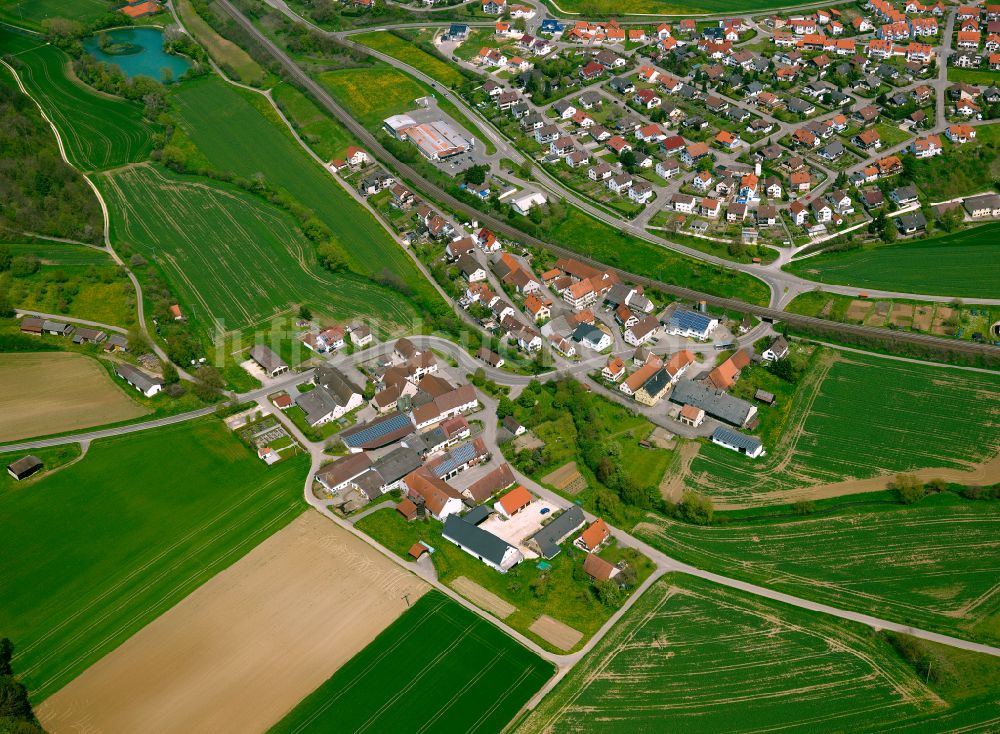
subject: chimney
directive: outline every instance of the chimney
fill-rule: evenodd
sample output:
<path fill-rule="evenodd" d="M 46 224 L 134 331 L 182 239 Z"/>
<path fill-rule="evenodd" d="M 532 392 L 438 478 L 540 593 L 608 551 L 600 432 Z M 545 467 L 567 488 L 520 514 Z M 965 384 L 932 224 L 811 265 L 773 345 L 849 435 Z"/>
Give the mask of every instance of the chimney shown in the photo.
<path fill-rule="evenodd" d="M 761 163 L 762 162 L 758 161 L 755 164 L 755 175 L 759 178 L 761 175 Z"/>

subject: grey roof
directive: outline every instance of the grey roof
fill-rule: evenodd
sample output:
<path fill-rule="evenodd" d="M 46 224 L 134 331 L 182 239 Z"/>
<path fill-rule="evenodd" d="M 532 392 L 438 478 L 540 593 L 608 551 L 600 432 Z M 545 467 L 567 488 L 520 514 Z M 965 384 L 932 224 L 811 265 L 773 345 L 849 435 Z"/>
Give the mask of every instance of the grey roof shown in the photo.
<path fill-rule="evenodd" d="M 315 377 L 316 383 L 326 389 L 337 401 L 341 407 L 346 406 L 354 395 L 360 395 L 362 391 L 350 381 L 342 371 L 327 364 L 323 364 L 316 368 Z"/>
<path fill-rule="evenodd" d="M 8 465 L 7 470 L 19 476 L 36 471 L 43 466 L 42 460 L 33 455 L 28 455 L 19 459 Z"/>
<path fill-rule="evenodd" d="M 255 344 L 250 351 L 250 356 L 264 368 L 268 373 L 272 373 L 277 370 L 282 368 L 287 369 L 288 365 L 267 346 L 260 344 Z"/>
<path fill-rule="evenodd" d="M 115 372 L 122 378 L 145 393 L 151 388 L 158 385 L 162 386 L 165 382 L 158 377 L 150 375 L 127 363 L 122 363 L 115 366 Z"/>
<path fill-rule="evenodd" d="M 45 319 L 42 323 L 42 329 L 45 331 L 55 331 L 65 333 L 67 333 L 73 329 L 66 323 Z"/>
<path fill-rule="evenodd" d="M 488 505 L 478 505 L 462 516 L 462 519 L 471 524 L 478 525 L 488 518 L 493 511 L 491 509 Z"/>
<path fill-rule="evenodd" d="M 748 419 L 755 407 L 745 401 L 691 380 L 682 380 L 677 383 L 670 396 L 670 400 L 679 404 L 689 404 L 702 409 L 709 415 L 734 425 L 743 425 Z"/>
<path fill-rule="evenodd" d="M 316 424 L 339 407 L 344 407 L 326 389 L 321 386 L 307 392 L 299 394 L 295 400 L 295 404 L 305 413 L 305 417 L 310 426 Z"/>
<path fill-rule="evenodd" d="M 964 200 L 963 205 L 970 213 L 978 209 L 986 208 L 995 209 L 1000 208 L 1000 195 L 993 193 L 988 193 L 980 195 L 968 197 Z"/>
<path fill-rule="evenodd" d="M 422 466 L 423 462 L 419 454 L 411 448 L 399 447 L 375 461 L 373 467 L 381 476 L 385 484 L 391 484 L 401 479 L 408 474 Z"/>
<path fill-rule="evenodd" d="M 911 184 L 898 187 L 892 192 L 896 199 L 901 200 L 909 200 L 918 198 L 918 193 L 916 187 Z"/>
<path fill-rule="evenodd" d="M 498 566 L 502 563 L 504 556 L 512 546 L 502 539 L 451 513 L 445 520 L 443 534 L 445 538 L 462 546 L 481 558 L 485 559 Z"/>
<path fill-rule="evenodd" d="M 124 335 L 118 334 L 111 334 L 108 338 L 107 343 L 112 346 L 127 349 L 128 345 L 128 340 Z"/>
<path fill-rule="evenodd" d="M 926 219 L 920 211 L 906 213 L 899 216 L 896 221 L 899 229 L 904 230 L 918 229 L 926 226 Z"/>
<path fill-rule="evenodd" d="M 665 368 L 661 368 L 654 373 L 640 388 L 651 396 L 659 395 L 670 383 L 670 375 Z"/>
<path fill-rule="evenodd" d="M 538 545 L 541 553 L 547 560 L 556 556 L 560 552 L 559 543 L 585 523 L 585 518 L 580 507 L 572 505 L 531 537 Z"/>
<path fill-rule="evenodd" d="M 711 437 L 713 441 L 720 441 L 728 445 L 743 449 L 749 452 L 753 452 L 757 450 L 761 447 L 761 441 L 755 437 L 747 435 L 724 427 L 717 427 Z"/>

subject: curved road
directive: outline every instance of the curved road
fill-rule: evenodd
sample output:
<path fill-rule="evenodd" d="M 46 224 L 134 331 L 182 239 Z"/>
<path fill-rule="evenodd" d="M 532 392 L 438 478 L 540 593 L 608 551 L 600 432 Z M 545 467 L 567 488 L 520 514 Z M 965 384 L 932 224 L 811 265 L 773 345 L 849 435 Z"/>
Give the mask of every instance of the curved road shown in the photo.
<path fill-rule="evenodd" d="M 218 0 L 219 7 L 256 39 L 263 49 L 270 53 L 289 74 L 381 160 L 390 162 L 403 178 L 411 182 L 420 182 L 416 188 L 448 207 L 482 223 L 494 231 L 566 257 L 571 257 L 604 269 L 609 266 L 567 249 L 530 236 L 506 223 L 466 205 L 424 178 L 410 166 L 398 160 L 365 128 L 340 106 L 324 88 L 309 76 L 283 51 L 251 22 L 228 0 Z M 996 357 L 1000 350 L 990 345 L 962 342 L 909 332 L 898 332 L 880 328 L 850 325 L 787 313 L 777 309 L 753 305 L 736 299 L 728 299 L 669 284 L 616 268 L 610 268 L 626 280 L 658 289 L 689 301 L 702 300 L 728 310 L 752 313 L 764 319 L 779 320 L 805 327 L 821 327 L 825 330 L 876 338 L 892 343 L 918 344 L 949 352 L 955 351 Z"/>

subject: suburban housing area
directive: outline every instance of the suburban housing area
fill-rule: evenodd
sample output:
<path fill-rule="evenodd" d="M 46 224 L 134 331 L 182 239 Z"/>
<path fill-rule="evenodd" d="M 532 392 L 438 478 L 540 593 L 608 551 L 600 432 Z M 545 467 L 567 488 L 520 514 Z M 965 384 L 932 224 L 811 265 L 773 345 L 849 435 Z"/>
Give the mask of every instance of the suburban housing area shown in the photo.
<path fill-rule="evenodd" d="M 1000 4 L 882 0 L 667 3 L 663 0 L 213 0 L 0 1 L 0 454 L 0 732 L 489 732 L 994 731 L 1000 718 L 1000 544 Z"/>

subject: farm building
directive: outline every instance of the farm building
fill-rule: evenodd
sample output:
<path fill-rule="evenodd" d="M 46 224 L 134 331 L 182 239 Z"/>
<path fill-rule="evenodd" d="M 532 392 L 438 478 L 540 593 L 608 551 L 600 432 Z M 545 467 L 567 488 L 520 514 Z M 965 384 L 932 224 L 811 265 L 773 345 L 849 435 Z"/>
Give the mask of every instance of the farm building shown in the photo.
<path fill-rule="evenodd" d="M 324 488 L 331 492 L 338 492 L 347 486 L 355 479 L 371 469 L 372 461 L 368 455 L 363 453 L 358 453 L 341 458 L 323 467 L 316 473 L 315 478 Z"/>
<path fill-rule="evenodd" d="M 42 460 L 32 455 L 27 455 L 15 461 L 7 466 L 7 471 L 16 481 L 20 481 L 40 471 L 44 466 Z"/>
<path fill-rule="evenodd" d="M 150 397 L 162 391 L 164 382 L 161 378 L 150 375 L 127 363 L 123 363 L 115 366 L 115 373 L 124 380 L 131 385 L 146 397 Z"/>
<path fill-rule="evenodd" d="M 77 329 L 72 338 L 73 343 L 78 344 L 102 344 L 107 338 L 107 334 L 103 331 L 95 329 L 82 327 Z"/>
<path fill-rule="evenodd" d="M 690 405 L 703 410 L 708 415 L 733 425 L 740 426 L 746 425 L 757 413 L 757 407 L 741 399 L 732 396 L 722 391 L 714 389 L 690 380 L 680 380 L 669 397 L 672 401 L 681 405 Z"/>
<path fill-rule="evenodd" d="M 586 573 L 594 579 L 598 581 L 606 581 L 611 580 L 618 576 L 621 572 L 617 567 L 601 558 L 594 553 L 588 553 L 584 561 L 583 568 Z"/>
<path fill-rule="evenodd" d="M 528 539 L 531 544 L 536 547 L 540 554 L 546 559 L 551 559 L 560 553 L 560 544 L 570 535 L 584 525 L 585 519 L 581 508 L 576 505 L 572 505 Z"/>
<path fill-rule="evenodd" d="M 255 344 L 250 351 L 250 356 L 265 372 L 271 378 L 289 371 L 289 367 L 284 361 L 269 348 L 260 344 Z"/>
<path fill-rule="evenodd" d="M 519 485 L 499 499 L 494 505 L 495 511 L 505 518 L 509 518 L 517 514 L 529 505 L 532 500 L 532 496 L 525 487 Z"/>
<path fill-rule="evenodd" d="M 510 486 L 516 481 L 509 464 L 505 462 L 496 469 L 468 486 L 465 491 L 475 502 L 484 502 L 497 492 Z"/>
<path fill-rule="evenodd" d="M 409 417 L 397 410 L 387 415 L 349 429 L 340 435 L 345 444 L 352 452 L 356 452 L 383 447 L 395 442 L 414 432 L 414 427 Z"/>
<path fill-rule="evenodd" d="M 678 420 L 682 423 L 694 427 L 698 427 L 704 422 L 705 416 L 705 411 L 692 405 L 683 405 L 679 413 Z"/>
<path fill-rule="evenodd" d="M 21 333 L 41 336 L 42 332 L 43 319 L 32 317 L 24 317 L 20 323 L 20 329 Z"/>
<path fill-rule="evenodd" d="M 763 446 L 758 438 L 720 427 L 713 432 L 711 437 L 711 441 L 716 444 L 732 450 L 746 455 L 751 458 L 756 458 L 760 456 L 764 453 Z"/>
<path fill-rule="evenodd" d="M 504 540 L 455 515 L 449 515 L 444 524 L 443 537 L 463 550 L 501 573 L 505 573 L 523 559 L 521 552 Z"/>

